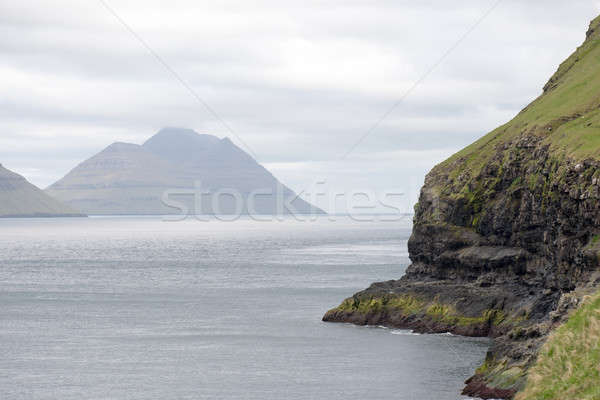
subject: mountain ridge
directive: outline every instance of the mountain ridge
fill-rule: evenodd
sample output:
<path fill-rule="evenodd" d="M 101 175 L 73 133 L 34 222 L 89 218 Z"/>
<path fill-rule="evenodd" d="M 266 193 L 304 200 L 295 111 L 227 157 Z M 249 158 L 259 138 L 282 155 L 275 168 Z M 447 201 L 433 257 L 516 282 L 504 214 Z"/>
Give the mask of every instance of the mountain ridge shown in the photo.
<path fill-rule="evenodd" d="M 176 207 L 165 202 L 164 196 L 171 196 L 182 206 L 179 211 L 191 211 L 195 214 L 238 214 L 240 203 L 242 207 L 241 214 L 277 214 L 281 209 L 278 203 L 291 199 L 291 206 L 300 214 L 322 214 L 323 211 L 298 198 L 296 194 L 276 179 L 272 174 L 229 139 L 206 134 L 202 135 L 190 129 L 170 127 L 161 129 L 141 145 L 121 142 L 116 142 L 81 163 L 61 179 L 47 188 L 47 193 L 92 215 L 127 214 L 173 214 Z M 253 193 L 270 189 L 271 195 L 257 195 Z M 192 197 L 201 198 L 200 202 L 195 201 Z M 280 193 L 281 202 L 276 196 Z"/>

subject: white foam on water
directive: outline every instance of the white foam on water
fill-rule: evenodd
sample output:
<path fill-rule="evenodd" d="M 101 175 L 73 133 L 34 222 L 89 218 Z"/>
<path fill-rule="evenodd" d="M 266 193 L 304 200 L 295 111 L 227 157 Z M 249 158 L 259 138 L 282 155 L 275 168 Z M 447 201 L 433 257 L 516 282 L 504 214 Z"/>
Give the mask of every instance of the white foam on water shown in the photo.
<path fill-rule="evenodd" d="M 395 335 L 414 336 L 418 336 L 422 334 L 418 333 L 417 333 L 411 330 L 406 330 L 394 329 L 396 330 L 391 330 L 390 333 Z"/>

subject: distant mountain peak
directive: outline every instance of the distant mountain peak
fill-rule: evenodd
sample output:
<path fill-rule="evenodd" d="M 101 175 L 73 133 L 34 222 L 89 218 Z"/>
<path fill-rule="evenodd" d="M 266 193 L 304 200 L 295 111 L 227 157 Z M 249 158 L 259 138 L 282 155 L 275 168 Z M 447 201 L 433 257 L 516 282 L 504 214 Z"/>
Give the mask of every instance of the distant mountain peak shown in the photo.
<path fill-rule="evenodd" d="M 166 206 L 162 200 L 165 193 L 180 190 L 188 191 L 199 183 L 205 188 L 215 193 L 221 190 L 234 190 L 246 199 L 251 193 L 268 190 L 272 193 L 271 197 L 263 196 L 256 199 L 256 212 L 263 214 L 276 214 L 279 209 L 275 197 L 280 191 L 283 197 L 293 199 L 294 206 L 299 213 L 323 212 L 299 198 L 288 188 L 283 185 L 268 171 L 227 137 L 221 139 L 213 135 L 201 134 L 189 128 L 166 127 L 161 129 L 140 146 L 126 143 L 114 143 L 103 151 L 83 162 L 63 178 L 48 188 L 48 193 L 91 214 L 162 214 L 175 211 Z M 230 198 L 223 197 L 217 206 L 207 203 L 199 210 L 193 205 L 198 213 L 233 213 L 235 209 Z"/>
<path fill-rule="evenodd" d="M 159 130 L 153 137 L 161 136 L 180 137 L 191 137 L 201 135 L 194 130 L 189 128 L 177 127 L 170 127 L 164 127 Z"/>
<path fill-rule="evenodd" d="M 188 128 L 176 127 L 165 127 L 160 129 L 157 133 L 147 140 L 144 144 L 152 141 L 159 140 L 174 140 L 178 141 L 182 140 L 192 140 L 196 141 L 200 140 L 216 142 L 220 139 L 214 135 L 206 134 L 201 134 L 192 129 Z"/>
<path fill-rule="evenodd" d="M 135 144 L 123 142 L 115 142 L 108 146 L 104 151 L 128 151 L 135 150 L 140 148 L 140 146 Z"/>
<path fill-rule="evenodd" d="M 225 137 L 221 139 L 221 142 L 225 144 L 229 144 L 234 145 L 234 144 L 229 137 Z"/>
<path fill-rule="evenodd" d="M 143 145 L 145 149 L 162 158 L 171 161 L 188 163 L 197 161 L 201 154 L 209 151 L 220 143 L 221 141 L 218 137 L 206 134 L 200 134 L 191 129 L 168 127 L 162 129 L 146 141 Z"/>
<path fill-rule="evenodd" d="M 157 134 L 170 133 L 184 133 L 197 134 L 197 133 L 194 129 L 182 127 L 174 126 L 168 126 L 161 128 L 157 133 Z"/>

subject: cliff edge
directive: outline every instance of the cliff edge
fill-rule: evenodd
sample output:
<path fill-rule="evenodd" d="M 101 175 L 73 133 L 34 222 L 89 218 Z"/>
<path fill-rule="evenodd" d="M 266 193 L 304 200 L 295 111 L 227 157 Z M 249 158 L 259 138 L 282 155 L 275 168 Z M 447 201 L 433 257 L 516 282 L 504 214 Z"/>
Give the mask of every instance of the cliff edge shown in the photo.
<path fill-rule="evenodd" d="M 600 281 L 599 267 L 600 251 L 600 16 L 592 21 L 584 43 L 563 63 L 544 87 L 543 93 L 513 119 L 435 167 L 426 177 L 415 212 L 413 232 L 408 245 L 412 263 L 400 280 L 373 284 L 325 314 L 324 321 L 389 326 L 429 333 L 448 332 L 471 336 L 487 336 L 495 338 L 484 363 L 466 383 L 464 394 L 484 398 L 511 398 L 524 387 L 528 372 L 550 332 L 566 320 L 570 311 L 576 308 L 584 296 L 595 291 Z"/>

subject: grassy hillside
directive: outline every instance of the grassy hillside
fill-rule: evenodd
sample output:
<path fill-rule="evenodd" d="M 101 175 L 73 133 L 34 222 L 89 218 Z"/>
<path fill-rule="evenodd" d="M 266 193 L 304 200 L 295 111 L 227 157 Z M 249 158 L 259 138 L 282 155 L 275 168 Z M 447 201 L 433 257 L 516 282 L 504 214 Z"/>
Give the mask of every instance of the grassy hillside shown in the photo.
<path fill-rule="evenodd" d="M 573 314 L 565 324 L 552 333 L 542 350 L 535 365 L 530 370 L 526 387 L 524 391 L 517 395 L 516 400 L 561 400 L 565 399 L 590 400 L 600 399 L 600 292 L 594 296 L 586 299 L 585 303 Z"/>
<path fill-rule="evenodd" d="M 456 167 L 455 174 L 467 171 L 476 176 L 492 158 L 500 146 L 525 133 L 542 137 L 554 153 L 570 157 L 575 160 L 582 160 L 587 158 L 600 159 L 600 16 L 591 22 L 585 41 L 568 59 L 563 62 L 544 88 L 543 94 L 530 104 L 511 121 L 491 132 L 442 163 L 440 168 Z"/>

